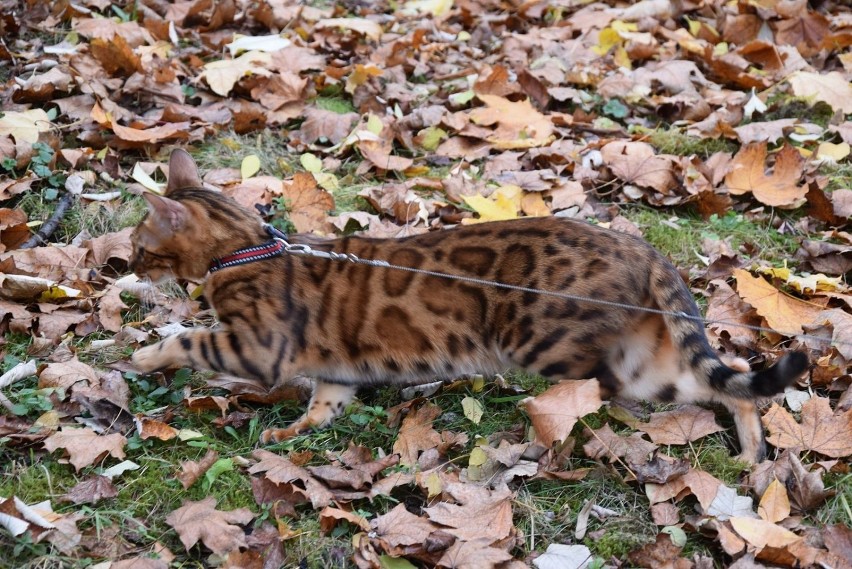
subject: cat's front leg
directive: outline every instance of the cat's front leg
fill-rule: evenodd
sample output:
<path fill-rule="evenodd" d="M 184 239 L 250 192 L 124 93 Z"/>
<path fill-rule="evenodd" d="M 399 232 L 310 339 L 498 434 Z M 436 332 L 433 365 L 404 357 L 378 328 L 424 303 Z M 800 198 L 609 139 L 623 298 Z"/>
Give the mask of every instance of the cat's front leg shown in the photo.
<path fill-rule="evenodd" d="M 327 383 L 317 380 L 315 384 L 312 396 L 306 413 L 286 428 L 274 428 L 266 429 L 261 435 L 261 441 L 265 444 L 272 442 L 278 442 L 295 436 L 314 427 L 322 427 L 330 423 L 343 412 L 346 406 L 353 398 L 356 392 L 355 386 Z"/>
<path fill-rule="evenodd" d="M 173 367 L 196 367 L 192 364 L 191 357 L 184 346 L 192 344 L 188 336 L 196 330 L 189 330 L 166 338 L 155 344 L 138 349 L 132 356 L 132 364 L 139 370 L 143 372 L 152 372 Z"/>

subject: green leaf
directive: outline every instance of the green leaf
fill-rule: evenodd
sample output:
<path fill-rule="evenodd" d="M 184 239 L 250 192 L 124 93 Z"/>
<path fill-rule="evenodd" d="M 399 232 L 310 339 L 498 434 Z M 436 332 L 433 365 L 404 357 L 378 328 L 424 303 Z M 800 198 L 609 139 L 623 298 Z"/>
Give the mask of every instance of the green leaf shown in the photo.
<path fill-rule="evenodd" d="M 442 141 L 448 137 L 448 133 L 442 129 L 437 127 L 429 127 L 418 132 L 421 147 L 425 150 L 430 151 L 434 151 Z"/>
<path fill-rule="evenodd" d="M 687 541 L 687 536 L 683 529 L 676 526 L 667 526 L 663 528 L 662 527 L 661 532 L 669 535 L 673 544 L 678 547 L 684 547 Z"/>
<path fill-rule="evenodd" d="M 209 490 L 219 475 L 228 471 L 233 471 L 234 467 L 233 460 L 230 458 L 221 458 L 217 460 L 205 474 L 204 488 Z"/>
<path fill-rule="evenodd" d="M 387 555 L 381 555 L 379 558 L 381 569 L 416 569 L 416 567 L 409 561 L 403 558 L 394 558 Z"/>
<path fill-rule="evenodd" d="M 252 154 L 245 157 L 241 164 L 241 175 L 243 180 L 250 178 L 260 170 L 260 158 L 256 155 Z"/>
<path fill-rule="evenodd" d="M 619 99 L 610 99 L 603 107 L 604 113 L 615 118 L 625 118 L 629 113 L 629 109 Z"/>

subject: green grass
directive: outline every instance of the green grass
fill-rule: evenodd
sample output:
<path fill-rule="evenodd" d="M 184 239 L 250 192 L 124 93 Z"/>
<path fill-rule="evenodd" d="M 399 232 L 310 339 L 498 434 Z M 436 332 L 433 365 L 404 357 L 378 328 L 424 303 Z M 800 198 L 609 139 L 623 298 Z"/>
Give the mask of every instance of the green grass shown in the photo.
<path fill-rule="evenodd" d="M 788 261 L 788 265 L 795 266 L 794 255 L 799 246 L 797 235 L 781 233 L 768 223 L 749 220 L 742 214 L 731 212 L 723 216 L 713 216 L 707 221 L 693 214 L 678 211 L 676 215 L 671 212 L 656 210 L 637 204 L 632 204 L 622 208 L 622 215 L 637 224 L 646 240 L 670 258 L 679 267 L 684 268 L 703 263 L 698 255 L 703 255 L 702 239 L 728 240 L 734 251 L 747 260 L 749 255 L 740 248 L 748 244 L 755 253 L 753 260 L 765 261 L 775 265 Z M 792 226 L 796 218 L 781 217 L 788 220 L 787 226 Z"/>
<path fill-rule="evenodd" d="M 690 136 L 674 128 L 666 130 L 658 129 L 636 129 L 646 134 L 645 141 L 655 147 L 659 153 L 683 156 L 696 155 L 703 158 L 709 157 L 717 152 L 736 152 L 738 145 L 731 141 L 723 138 L 703 138 Z"/>

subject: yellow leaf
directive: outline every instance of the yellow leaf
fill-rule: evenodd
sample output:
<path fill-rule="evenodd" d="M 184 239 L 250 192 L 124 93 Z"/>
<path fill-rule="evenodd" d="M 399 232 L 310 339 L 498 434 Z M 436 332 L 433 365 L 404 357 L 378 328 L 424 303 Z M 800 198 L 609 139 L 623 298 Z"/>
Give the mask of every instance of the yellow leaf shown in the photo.
<path fill-rule="evenodd" d="M 484 411 L 483 405 L 477 399 L 470 397 L 465 397 L 462 401 L 462 406 L 465 417 L 475 424 L 479 425 Z"/>
<path fill-rule="evenodd" d="M 618 46 L 615 51 L 613 59 L 616 64 L 623 68 L 628 69 L 632 69 L 632 62 L 629 57 L 627 50 L 622 46 Z"/>
<path fill-rule="evenodd" d="M 840 110 L 845 114 L 852 113 L 852 86 L 842 73 L 835 71 L 828 73 L 817 73 L 798 71 L 791 75 L 788 79 L 794 95 L 799 97 L 812 98 L 816 101 L 821 101 L 826 103 L 836 110 Z"/>
<path fill-rule="evenodd" d="M 509 198 L 502 194 L 497 194 L 494 200 L 480 196 L 462 196 L 469 207 L 478 213 L 480 217 L 476 220 L 470 219 L 464 219 L 462 223 L 474 223 L 490 221 L 508 220 L 517 218 L 517 208 L 514 202 Z"/>
<path fill-rule="evenodd" d="M 622 38 L 615 29 L 611 27 L 607 27 L 599 32 L 598 40 L 598 44 L 591 48 L 593 52 L 599 55 L 605 55 L 614 47 L 622 42 Z"/>
<path fill-rule="evenodd" d="M 484 451 L 479 447 L 475 447 L 472 451 L 469 458 L 469 465 L 474 466 L 480 466 L 486 462 L 488 457 Z"/>
<path fill-rule="evenodd" d="M 442 17 L 448 13 L 453 7 L 453 0 L 412 0 L 405 3 L 404 7 L 407 12 L 429 13 L 438 18 Z"/>
<path fill-rule="evenodd" d="M 249 51 L 234 59 L 214 61 L 204 65 L 204 71 L 200 74 L 207 82 L 213 92 L 221 96 L 227 96 L 237 81 L 247 74 L 270 75 L 270 71 L 257 65 L 271 61 L 271 55 L 265 52 L 257 51 Z"/>
<path fill-rule="evenodd" d="M 325 172 L 318 172 L 313 174 L 314 177 L 318 185 L 329 192 L 333 192 L 339 189 L 338 177 L 333 174 Z"/>
<path fill-rule="evenodd" d="M 440 477 L 434 472 L 430 472 L 422 482 L 422 484 L 427 491 L 427 497 L 432 498 L 440 494 L 444 488 Z"/>
<path fill-rule="evenodd" d="M 741 298 L 750 304 L 766 320 L 770 327 L 780 333 L 790 336 L 803 333 L 802 326 L 813 322 L 823 308 L 792 297 L 781 292 L 764 279 L 760 277 L 754 277 L 747 271 L 740 269 L 735 269 L 734 274 L 737 281 L 737 292 Z"/>
<path fill-rule="evenodd" d="M 617 32 L 621 33 L 638 32 L 638 25 L 634 22 L 628 22 L 620 20 L 614 20 L 611 24 L 611 28 Z"/>
<path fill-rule="evenodd" d="M 789 285 L 798 291 L 804 293 L 809 291 L 813 293 L 817 291 L 829 291 L 846 290 L 840 277 L 833 278 L 821 273 L 806 275 L 795 275 L 786 265 L 786 260 L 783 267 L 764 267 L 756 269 L 760 272 L 783 280 Z"/>
<path fill-rule="evenodd" d="M 788 530 L 772 523 L 759 519 L 740 517 L 731 517 L 730 522 L 737 533 L 750 544 L 758 548 L 770 547 L 780 549 L 799 541 L 803 538 Z"/>
<path fill-rule="evenodd" d="M 138 162 L 134 166 L 131 176 L 134 180 L 141 184 L 142 186 L 151 191 L 158 194 L 162 194 L 164 184 L 158 183 L 151 178 L 141 167 Z"/>
<path fill-rule="evenodd" d="M 349 76 L 346 81 L 345 87 L 345 91 L 353 95 L 357 87 L 364 84 L 372 77 L 377 77 L 383 75 L 383 70 L 372 64 L 366 65 L 356 64 L 354 71 Z"/>
<path fill-rule="evenodd" d="M 758 508 L 758 515 L 764 520 L 771 523 L 777 523 L 787 518 L 790 514 L 790 504 L 786 488 L 775 478 L 769 485 L 761 498 Z"/>
<path fill-rule="evenodd" d="M 260 158 L 256 155 L 252 154 L 245 157 L 242 161 L 240 170 L 241 172 L 242 179 L 245 180 L 256 174 L 260 169 Z"/>
<path fill-rule="evenodd" d="M 4 111 L 3 117 L 0 117 L 0 136 L 7 135 L 11 135 L 20 144 L 26 143 L 32 144 L 38 141 L 39 133 L 48 131 L 50 128 L 50 121 L 46 112 L 40 109 L 33 109 L 22 112 L 12 111 Z"/>
<path fill-rule="evenodd" d="M 551 213 L 544 201 L 541 192 L 525 192 L 521 199 L 521 210 L 528 216 L 538 217 L 549 216 Z"/>
<path fill-rule="evenodd" d="M 846 158 L 850 153 L 850 146 L 848 143 L 844 142 L 837 144 L 826 142 L 822 142 L 817 149 L 817 158 L 828 159 L 834 162 L 838 162 Z"/>

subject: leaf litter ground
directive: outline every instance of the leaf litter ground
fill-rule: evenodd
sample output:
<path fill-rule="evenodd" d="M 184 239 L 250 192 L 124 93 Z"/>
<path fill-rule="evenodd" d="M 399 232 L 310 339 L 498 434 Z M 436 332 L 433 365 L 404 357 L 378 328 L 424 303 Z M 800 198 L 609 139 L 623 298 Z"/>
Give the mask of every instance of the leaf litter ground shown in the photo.
<path fill-rule="evenodd" d="M 690 2 L 524 3 L 510 6 L 483 0 L 342 4 L 231 0 L 42 2 L 0 0 L 2 107 L 0 118 L 0 353 L 2 357 L 0 436 L 0 567 L 223 567 L 569 567 L 850 566 L 852 539 L 849 361 L 852 357 L 852 299 L 844 280 L 852 266 L 850 142 L 852 13 L 842 2 Z M 206 181 L 288 231 L 394 237 L 465 223 L 539 215 L 572 216 L 645 237 L 676 261 L 714 323 L 707 331 L 717 347 L 764 365 L 789 348 L 808 350 L 813 366 L 808 377 L 765 410 L 763 418 L 773 453 L 752 468 L 732 461 L 728 418 L 688 407 L 652 410 L 636 403 L 600 408 L 593 382 L 552 386 L 534 377 L 464 378 L 427 395 L 392 388 L 363 395 L 333 427 L 260 450 L 256 439 L 266 425 L 294 419 L 307 386 L 301 379 L 267 394 L 233 377 L 201 377 L 187 370 L 139 377 L 126 362 L 136 347 L 189 325 L 210 325 L 216 317 L 198 301 L 197 282 L 155 289 L 128 277 L 129 231 L 145 211 L 138 194 L 162 186 L 167 151 L 177 145 L 189 148 L 202 165 Z M 62 200 L 73 205 L 63 216 L 53 216 Z"/>

